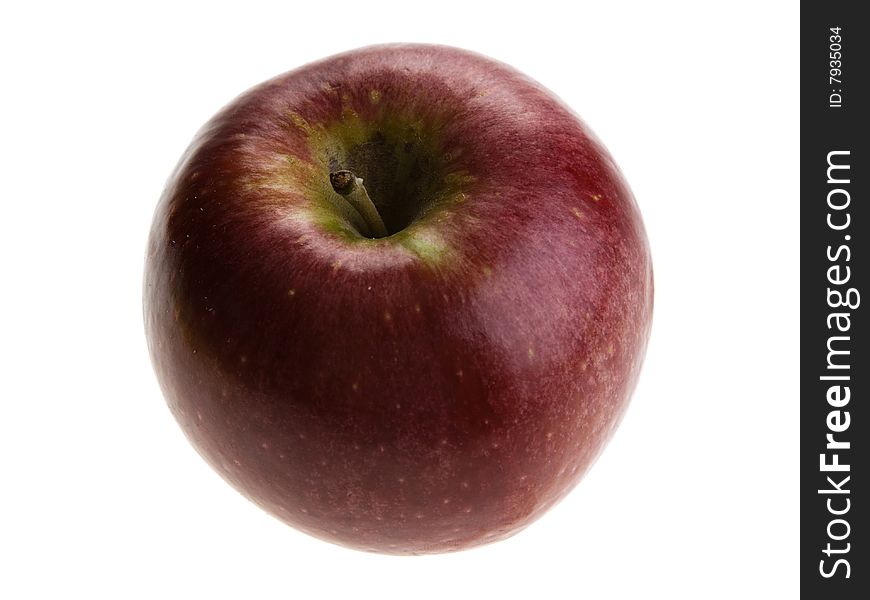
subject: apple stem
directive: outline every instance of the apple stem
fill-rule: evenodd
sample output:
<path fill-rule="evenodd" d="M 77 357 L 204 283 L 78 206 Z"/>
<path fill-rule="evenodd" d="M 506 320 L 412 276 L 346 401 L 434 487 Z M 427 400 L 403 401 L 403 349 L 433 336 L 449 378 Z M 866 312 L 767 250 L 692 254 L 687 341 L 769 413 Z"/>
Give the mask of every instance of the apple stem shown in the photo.
<path fill-rule="evenodd" d="M 330 173 L 329 179 L 334 191 L 340 195 L 361 215 L 369 229 L 370 237 L 382 238 L 387 236 L 388 232 L 382 219 L 366 190 L 362 178 L 357 177 L 353 172 L 346 170 L 341 170 Z"/>

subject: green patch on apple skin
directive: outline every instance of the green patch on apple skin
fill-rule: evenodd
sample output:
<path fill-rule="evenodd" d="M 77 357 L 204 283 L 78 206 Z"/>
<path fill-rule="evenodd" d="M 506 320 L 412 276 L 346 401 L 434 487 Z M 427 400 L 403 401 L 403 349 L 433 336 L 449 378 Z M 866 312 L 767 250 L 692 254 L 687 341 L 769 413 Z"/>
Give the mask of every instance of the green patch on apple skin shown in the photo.
<path fill-rule="evenodd" d="M 315 206 L 307 211 L 309 218 L 323 231 L 347 242 L 357 242 L 370 239 L 362 236 L 359 232 L 361 225 L 359 221 L 360 217 L 349 205 L 342 205 L 342 200 L 336 200 L 332 206 Z"/>
<path fill-rule="evenodd" d="M 310 136 L 313 134 L 313 129 L 306 120 L 302 116 L 295 112 L 289 112 L 288 116 L 290 120 L 295 126 L 304 131 Z"/>
<path fill-rule="evenodd" d="M 442 264 L 447 252 L 447 246 L 442 238 L 437 234 L 430 230 L 416 230 L 403 234 L 399 234 L 399 243 L 404 247 L 416 255 L 421 261 L 430 266 L 434 267 Z"/>

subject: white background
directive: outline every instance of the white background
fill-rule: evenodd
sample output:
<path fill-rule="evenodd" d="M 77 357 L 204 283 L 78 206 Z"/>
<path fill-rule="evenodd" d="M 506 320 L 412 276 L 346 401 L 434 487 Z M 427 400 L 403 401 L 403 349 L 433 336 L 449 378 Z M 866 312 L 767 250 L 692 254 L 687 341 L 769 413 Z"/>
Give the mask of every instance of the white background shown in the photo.
<path fill-rule="evenodd" d="M 0 598 L 792 598 L 798 590 L 798 83 L 798 5 L 792 2 L 636 2 L 490 4 L 463 2 L 246 2 L 231 4 L 142 3 L 137 9 L 77 2 L 0 9 L 0 42 L 3 90 L 0 100 L 0 266 L 2 275 L 0 417 Z M 320 542 L 284 526 L 238 495 L 206 466 L 182 436 L 161 397 L 147 354 L 141 317 L 141 282 L 145 244 L 154 205 L 172 168 L 198 127 L 226 102 L 260 80 L 338 51 L 384 41 L 439 42 L 472 49 L 507 62 L 542 82 L 576 110 L 609 147 L 632 185 L 645 219 L 653 250 L 657 295 L 653 336 L 639 387 L 624 423 L 591 473 L 567 499 L 524 532 L 505 542 L 457 554 L 414 558 L 369 555 Z"/>

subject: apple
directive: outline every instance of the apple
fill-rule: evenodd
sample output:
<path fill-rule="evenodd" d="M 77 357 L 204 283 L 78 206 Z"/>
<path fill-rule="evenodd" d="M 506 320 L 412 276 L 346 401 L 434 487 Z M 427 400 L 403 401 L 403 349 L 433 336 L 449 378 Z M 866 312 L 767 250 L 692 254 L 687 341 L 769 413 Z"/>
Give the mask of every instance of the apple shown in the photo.
<path fill-rule="evenodd" d="M 364 48 L 313 63 L 259 85 L 227 105 L 200 130 L 169 179 L 152 221 L 144 279 L 144 317 L 150 355 L 168 405 L 195 449 L 236 489 L 280 520 L 313 536 L 357 549 L 396 554 L 434 553 L 461 549 L 506 538 L 530 524 L 576 485 L 602 450 L 623 415 L 637 380 L 650 331 L 654 283 L 647 239 L 636 202 L 612 158 L 584 124 L 552 93 L 512 68 L 470 52 L 442 46 L 402 44 Z"/>

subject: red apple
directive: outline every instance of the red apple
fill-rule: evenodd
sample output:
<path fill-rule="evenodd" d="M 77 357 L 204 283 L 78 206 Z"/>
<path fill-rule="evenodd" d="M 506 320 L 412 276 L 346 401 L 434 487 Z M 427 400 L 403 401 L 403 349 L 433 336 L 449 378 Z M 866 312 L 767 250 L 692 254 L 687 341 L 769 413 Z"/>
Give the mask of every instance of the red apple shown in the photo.
<path fill-rule="evenodd" d="M 233 486 L 277 518 L 312 535 L 354 548 L 397 554 L 431 553 L 460 549 L 505 538 L 531 523 L 576 485 L 614 432 L 635 386 L 649 334 L 653 301 L 652 271 L 647 241 L 636 203 L 610 155 L 576 116 L 544 87 L 505 65 L 459 49 L 421 45 L 389 45 L 362 49 L 313 63 L 255 87 L 224 108 L 199 132 L 170 179 L 154 216 L 145 269 L 144 311 L 150 354 L 169 407 L 195 448 Z"/>

